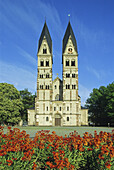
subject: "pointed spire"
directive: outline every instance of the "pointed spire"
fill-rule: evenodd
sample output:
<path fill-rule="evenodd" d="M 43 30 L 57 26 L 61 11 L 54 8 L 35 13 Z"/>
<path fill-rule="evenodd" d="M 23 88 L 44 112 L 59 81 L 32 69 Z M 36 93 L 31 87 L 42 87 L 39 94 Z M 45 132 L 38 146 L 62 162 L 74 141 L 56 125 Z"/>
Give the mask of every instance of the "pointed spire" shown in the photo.
<path fill-rule="evenodd" d="M 46 23 L 46 17 L 45 20 L 44 27 L 43 27 L 41 35 L 39 40 L 38 49 L 38 53 L 40 48 L 40 47 L 42 43 L 44 37 L 44 35 L 46 39 L 49 47 L 50 53 L 52 53 L 52 40 Z"/>
<path fill-rule="evenodd" d="M 77 46 L 76 39 L 73 32 L 70 22 L 70 20 L 69 20 L 67 28 L 63 39 L 63 47 L 62 52 L 64 53 L 66 46 L 70 35 L 71 37 L 71 39 L 73 43 L 74 47 L 77 53 Z"/>

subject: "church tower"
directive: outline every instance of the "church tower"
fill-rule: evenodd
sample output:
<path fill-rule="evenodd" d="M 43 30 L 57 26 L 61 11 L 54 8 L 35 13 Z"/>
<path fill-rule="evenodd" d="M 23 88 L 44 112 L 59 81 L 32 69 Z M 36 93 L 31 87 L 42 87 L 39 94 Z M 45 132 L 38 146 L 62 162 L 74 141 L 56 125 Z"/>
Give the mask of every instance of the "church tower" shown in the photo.
<path fill-rule="evenodd" d="M 52 99 L 52 65 L 53 61 L 52 54 L 52 42 L 51 38 L 46 22 L 45 23 L 39 40 L 38 49 L 38 65 L 37 82 L 37 94 L 35 107 L 36 113 L 36 125 L 44 125 L 48 123 L 48 121 L 46 121 L 50 118 L 43 115 L 50 115 L 51 111 L 52 113 L 52 108 L 50 102 Z M 41 116 L 42 115 L 44 116 Z M 40 124 L 39 123 L 40 121 Z"/>
<path fill-rule="evenodd" d="M 45 126 L 75 126 L 88 125 L 88 110 L 86 109 L 81 109 L 81 102 L 80 98 L 78 94 L 78 54 L 76 38 L 75 38 L 71 25 L 69 20 L 69 22 L 63 39 L 62 46 L 62 66 L 63 68 L 62 73 L 63 75 L 62 80 L 57 76 L 52 82 L 52 66 L 53 62 L 52 49 L 52 42 L 51 37 L 46 23 L 45 21 L 39 40 L 37 57 L 38 55 L 38 62 L 37 83 L 37 96 L 35 100 L 35 109 L 31 108 L 32 109 L 28 109 L 28 125 Z"/>
<path fill-rule="evenodd" d="M 63 39 L 62 54 L 63 73 L 63 108 L 64 112 L 68 115 L 75 115 L 74 117 L 76 120 L 76 125 L 80 125 L 80 111 L 79 113 L 80 107 L 80 99 L 78 95 L 78 56 L 77 45 L 75 37 L 71 26 L 70 21 L 69 22 Z M 70 124 L 70 121 L 69 122 Z"/>

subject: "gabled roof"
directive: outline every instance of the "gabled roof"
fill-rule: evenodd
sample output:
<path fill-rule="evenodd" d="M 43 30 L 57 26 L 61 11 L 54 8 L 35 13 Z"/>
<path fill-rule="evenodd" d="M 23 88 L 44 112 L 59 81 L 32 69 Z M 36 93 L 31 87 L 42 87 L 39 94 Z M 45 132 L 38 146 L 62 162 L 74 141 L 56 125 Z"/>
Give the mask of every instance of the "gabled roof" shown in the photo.
<path fill-rule="evenodd" d="M 57 81 L 58 79 L 61 83 L 63 81 L 57 76 L 53 81 L 53 83 Z"/>
<path fill-rule="evenodd" d="M 63 40 L 62 53 L 64 53 L 66 46 L 70 35 L 71 37 L 71 39 L 73 43 L 74 47 L 77 53 L 77 45 L 75 37 L 71 26 L 70 21 L 69 21 L 65 34 Z"/>
<path fill-rule="evenodd" d="M 51 54 L 52 52 L 52 40 L 47 26 L 46 21 L 45 21 L 43 29 L 39 40 L 38 47 L 38 53 L 40 48 L 40 47 L 42 43 L 44 37 L 45 35 L 49 48 Z"/>

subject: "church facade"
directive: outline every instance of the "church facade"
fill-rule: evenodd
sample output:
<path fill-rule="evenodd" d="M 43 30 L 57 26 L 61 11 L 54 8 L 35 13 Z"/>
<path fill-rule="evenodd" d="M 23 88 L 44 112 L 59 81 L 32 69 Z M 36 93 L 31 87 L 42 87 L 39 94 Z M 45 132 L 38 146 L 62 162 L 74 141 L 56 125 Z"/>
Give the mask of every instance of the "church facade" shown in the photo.
<path fill-rule="evenodd" d="M 75 126 L 88 125 L 88 110 L 86 109 L 81 109 L 81 99 L 79 95 L 78 94 L 78 57 L 77 44 L 71 25 L 69 20 L 69 22 L 63 39 L 62 50 L 62 68 L 63 66 L 62 73 L 62 80 L 57 76 L 55 80 L 52 81 L 52 74 L 53 76 L 52 69 L 53 60 L 52 47 L 52 42 L 51 38 L 46 22 L 45 23 L 39 40 L 38 49 L 38 61 L 37 84 L 37 96 L 35 100 L 35 109 L 28 109 L 28 125 L 45 126 Z"/>

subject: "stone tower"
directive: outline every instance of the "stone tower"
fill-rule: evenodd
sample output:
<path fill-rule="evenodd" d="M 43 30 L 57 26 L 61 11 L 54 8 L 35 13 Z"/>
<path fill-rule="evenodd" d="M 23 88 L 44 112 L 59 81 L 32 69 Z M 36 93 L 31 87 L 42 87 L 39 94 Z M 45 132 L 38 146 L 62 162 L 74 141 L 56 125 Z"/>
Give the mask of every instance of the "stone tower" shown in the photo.
<path fill-rule="evenodd" d="M 75 126 L 88 125 L 88 110 L 86 109 L 81 109 L 81 102 L 80 98 L 78 94 L 78 56 L 77 45 L 75 37 L 71 26 L 70 21 L 69 22 L 63 39 L 62 50 L 62 57 L 63 77 L 62 81 L 58 76 L 52 81 L 52 66 L 53 62 L 52 49 L 52 42 L 51 37 L 46 23 L 45 21 L 44 26 L 39 40 L 38 47 L 38 62 L 37 83 L 37 96 L 35 100 L 35 109 L 31 108 L 32 109 L 28 109 L 28 125 L 45 126 Z"/>
<path fill-rule="evenodd" d="M 70 21 L 69 22 L 63 39 L 62 54 L 63 73 L 63 104 L 64 112 L 69 115 L 70 114 L 75 115 L 76 117 L 76 124 L 79 125 L 80 125 L 80 111 L 79 113 L 80 107 L 80 99 L 78 95 L 78 56 L 77 45 L 75 37 L 71 26 Z"/>
<path fill-rule="evenodd" d="M 39 40 L 38 47 L 38 55 L 37 53 L 38 59 L 38 65 L 37 82 L 37 93 L 35 109 L 36 109 L 36 125 L 40 124 L 37 122 L 44 122 L 46 121 L 42 119 L 45 118 L 39 115 L 51 114 L 50 113 L 52 112 L 52 108 L 50 104 L 50 102 L 52 99 L 52 65 L 53 61 L 52 54 L 52 42 L 51 38 L 46 22 L 45 23 Z"/>

